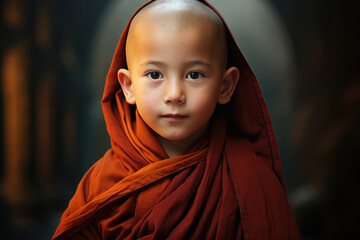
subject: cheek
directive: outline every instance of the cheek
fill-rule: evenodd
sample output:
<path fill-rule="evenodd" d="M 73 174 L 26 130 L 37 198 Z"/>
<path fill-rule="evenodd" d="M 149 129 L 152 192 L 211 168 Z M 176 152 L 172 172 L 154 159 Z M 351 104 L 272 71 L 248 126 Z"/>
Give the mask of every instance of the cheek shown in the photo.
<path fill-rule="evenodd" d="M 193 110 L 197 113 L 198 117 L 204 121 L 207 119 L 208 120 L 209 120 L 214 111 L 215 107 L 216 107 L 217 99 L 215 96 L 216 95 L 201 94 L 197 94 L 198 97 L 193 100 L 191 105 L 193 106 Z"/>
<path fill-rule="evenodd" d="M 150 118 L 151 113 L 156 113 L 156 106 L 160 105 L 159 104 L 159 94 L 153 91 L 139 91 L 135 93 L 135 97 L 136 105 L 139 111 L 143 118 Z"/>

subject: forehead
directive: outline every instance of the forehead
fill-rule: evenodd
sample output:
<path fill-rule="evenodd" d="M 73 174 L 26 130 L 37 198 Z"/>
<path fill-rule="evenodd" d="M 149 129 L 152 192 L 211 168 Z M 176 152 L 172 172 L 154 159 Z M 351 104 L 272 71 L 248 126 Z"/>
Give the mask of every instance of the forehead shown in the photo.
<path fill-rule="evenodd" d="M 223 22 L 215 12 L 208 7 L 199 2 L 195 5 L 183 4 L 177 3 L 180 1 L 175 1 L 175 4 L 170 4 L 174 1 L 171 1 L 153 6 L 151 4 L 140 11 L 134 18 L 129 28 L 128 38 L 131 38 L 133 33 L 139 33 L 139 31 L 145 31 L 148 29 L 153 29 L 156 27 L 160 27 L 169 32 L 176 32 L 188 27 L 195 28 L 199 28 L 216 33 L 219 43 L 225 42 L 225 30 Z"/>
<path fill-rule="evenodd" d="M 193 55 L 197 53 L 203 56 L 218 56 L 225 50 L 219 47 L 219 35 L 216 27 L 206 19 L 200 19 L 191 23 L 187 22 L 187 21 L 178 23 L 177 17 L 174 19 L 169 19 L 166 21 L 161 21 L 161 19 L 144 19 L 140 22 L 137 25 L 130 34 L 127 44 L 128 53 L 132 51 L 134 59 L 146 54 L 159 54 L 163 53 L 167 55 L 172 53 L 175 56 L 181 56 L 185 54 L 189 54 Z"/>

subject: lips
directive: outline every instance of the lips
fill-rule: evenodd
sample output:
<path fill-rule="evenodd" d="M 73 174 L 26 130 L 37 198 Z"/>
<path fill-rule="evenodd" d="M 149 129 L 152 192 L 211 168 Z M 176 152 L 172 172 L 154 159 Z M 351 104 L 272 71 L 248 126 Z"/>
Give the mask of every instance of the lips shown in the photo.
<path fill-rule="evenodd" d="M 161 117 L 166 119 L 170 121 L 179 121 L 184 119 L 188 116 L 180 114 L 179 114 L 164 114 L 166 115 L 162 115 Z"/>

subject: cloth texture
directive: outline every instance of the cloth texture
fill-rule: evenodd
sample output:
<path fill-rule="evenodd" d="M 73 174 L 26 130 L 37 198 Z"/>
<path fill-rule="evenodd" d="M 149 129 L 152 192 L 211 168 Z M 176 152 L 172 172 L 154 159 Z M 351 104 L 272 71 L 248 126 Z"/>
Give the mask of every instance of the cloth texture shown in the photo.
<path fill-rule="evenodd" d="M 103 111 L 112 147 L 84 176 L 62 217 L 53 239 L 248 239 L 301 239 L 287 199 L 282 170 L 274 134 L 268 112 L 257 80 L 237 45 L 229 29 L 220 14 L 207 1 L 202 1 L 216 12 L 225 23 L 228 45 L 228 66 L 237 66 L 240 72 L 240 78 L 234 94 L 230 102 L 217 108 L 209 124 L 209 131 L 181 157 L 169 158 L 152 132 L 139 115 L 135 108 L 126 102 L 117 78 L 118 69 L 127 67 L 125 55 L 125 44 L 131 19 L 121 36 L 107 76 L 102 102 Z"/>

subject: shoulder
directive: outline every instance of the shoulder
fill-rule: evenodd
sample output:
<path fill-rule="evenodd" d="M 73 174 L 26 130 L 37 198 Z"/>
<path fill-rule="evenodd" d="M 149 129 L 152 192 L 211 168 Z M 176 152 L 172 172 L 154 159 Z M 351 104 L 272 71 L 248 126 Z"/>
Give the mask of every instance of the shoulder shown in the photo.
<path fill-rule="evenodd" d="M 85 202 L 89 202 L 95 197 L 102 193 L 127 176 L 135 172 L 127 163 L 118 157 L 112 149 L 108 150 L 104 156 L 93 165 L 86 173 L 83 177 L 79 184 L 77 189 L 76 194 L 81 194 L 84 198 Z"/>
<path fill-rule="evenodd" d="M 247 232 L 261 232 L 256 227 L 261 221 L 263 227 L 268 228 L 267 232 L 271 233 L 271 239 L 299 239 L 297 227 L 287 197 L 285 188 L 275 169 L 267 163 L 268 159 L 264 156 L 256 153 L 253 149 L 249 140 L 245 138 L 239 138 L 229 137 L 226 142 L 224 156 L 229 167 L 229 171 L 237 198 L 239 202 L 240 210 L 242 214 L 247 213 L 241 216 L 248 228 Z"/>
<path fill-rule="evenodd" d="M 257 183 L 262 186 L 267 185 L 271 190 L 275 190 L 282 194 L 286 194 L 285 186 L 283 182 L 282 174 L 282 170 L 280 168 L 280 175 L 275 162 L 275 160 L 268 156 L 257 153 L 254 149 L 251 142 L 247 138 L 233 137 L 227 137 L 226 141 L 224 154 L 228 163 L 230 170 L 234 176 L 240 176 L 244 179 L 241 180 L 242 182 Z"/>

